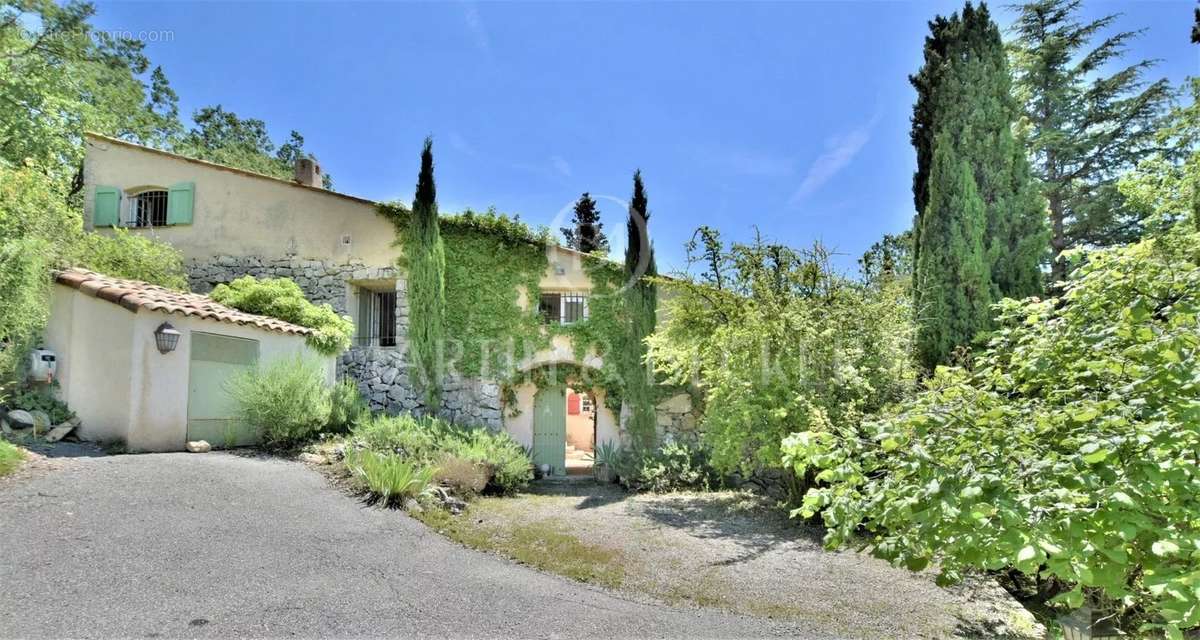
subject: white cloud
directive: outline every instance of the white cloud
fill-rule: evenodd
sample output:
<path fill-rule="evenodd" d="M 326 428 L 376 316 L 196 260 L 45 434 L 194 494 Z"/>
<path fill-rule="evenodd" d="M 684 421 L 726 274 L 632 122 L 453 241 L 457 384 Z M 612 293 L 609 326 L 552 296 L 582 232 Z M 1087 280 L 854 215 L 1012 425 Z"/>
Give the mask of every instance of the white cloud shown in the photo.
<path fill-rule="evenodd" d="M 565 159 L 556 155 L 551 157 L 551 163 L 555 171 L 556 171 L 561 175 L 565 177 L 570 177 L 572 173 L 570 165 Z"/>
<path fill-rule="evenodd" d="M 485 54 L 491 54 L 490 38 L 477 6 L 473 3 L 468 3 L 465 7 L 464 17 L 468 31 L 470 32 L 478 49 Z"/>
<path fill-rule="evenodd" d="M 825 150 L 810 166 L 804 179 L 789 200 L 789 204 L 795 205 L 817 192 L 821 187 L 849 165 L 870 139 L 872 130 L 879 119 L 877 115 L 865 124 L 847 133 L 832 136 L 826 140 Z"/>

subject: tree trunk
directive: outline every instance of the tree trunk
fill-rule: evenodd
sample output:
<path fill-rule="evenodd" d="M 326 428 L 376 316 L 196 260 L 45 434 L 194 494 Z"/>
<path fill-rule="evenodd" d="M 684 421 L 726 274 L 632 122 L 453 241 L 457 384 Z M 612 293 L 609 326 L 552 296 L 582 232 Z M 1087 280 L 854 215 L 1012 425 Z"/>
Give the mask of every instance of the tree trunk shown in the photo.
<path fill-rule="evenodd" d="M 1064 215 L 1064 205 L 1060 196 L 1053 192 L 1048 199 L 1052 233 L 1051 238 L 1052 258 L 1051 273 L 1052 289 L 1059 289 L 1055 283 L 1063 281 L 1067 278 L 1067 264 L 1065 259 L 1061 254 L 1068 246 L 1065 232 Z"/>

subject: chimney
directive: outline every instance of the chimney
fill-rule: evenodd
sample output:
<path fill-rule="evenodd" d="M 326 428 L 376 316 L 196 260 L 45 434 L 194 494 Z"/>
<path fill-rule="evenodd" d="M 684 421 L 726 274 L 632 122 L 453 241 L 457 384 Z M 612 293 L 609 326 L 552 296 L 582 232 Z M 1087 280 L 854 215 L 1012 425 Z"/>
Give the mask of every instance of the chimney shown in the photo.
<path fill-rule="evenodd" d="M 323 181 L 320 168 L 315 159 L 309 158 L 300 158 L 296 160 L 295 169 L 295 181 L 303 185 L 319 188 L 323 188 Z"/>

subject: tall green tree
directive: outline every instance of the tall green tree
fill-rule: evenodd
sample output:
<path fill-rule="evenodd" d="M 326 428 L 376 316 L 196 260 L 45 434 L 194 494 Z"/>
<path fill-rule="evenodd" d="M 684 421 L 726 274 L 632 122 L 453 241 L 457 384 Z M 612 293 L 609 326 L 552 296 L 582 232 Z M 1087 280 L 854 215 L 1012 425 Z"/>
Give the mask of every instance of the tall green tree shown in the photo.
<path fill-rule="evenodd" d="M 1194 18 L 1195 22 L 1192 29 L 1191 36 L 1191 41 L 1194 43 L 1200 44 L 1200 7 L 1194 9 Z"/>
<path fill-rule="evenodd" d="M 653 333 L 657 320 L 657 286 L 652 279 L 657 273 L 653 247 L 650 241 L 648 229 L 649 210 L 648 201 L 641 174 L 639 169 L 634 175 L 634 182 L 627 223 L 627 240 L 625 258 L 625 272 L 627 281 L 624 297 L 628 328 L 621 355 L 624 398 L 630 410 L 626 430 L 640 446 L 652 446 L 656 437 L 656 427 L 654 378 L 647 362 L 647 338 Z"/>
<path fill-rule="evenodd" d="M 918 232 L 923 247 L 917 263 L 914 289 L 918 327 L 916 341 L 919 360 L 928 369 L 947 362 L 956 347 L 970 343 L 978 332 L 989 327 L 989 306 L 994 301 L 984 240 L 987 224 L 985 206 L 976 187 L 975 176 L 968 161 L 957 156 L 946 132 L 937 138 L 930 176 L 929 204 L 921 217 Z"/>
<path fill-rule="evenodd" d="M 304 149 L 304 138 L 299 132 L 292 130 L 287 140 L 277 148 L 271 138 L 265 121 L 255 118 L 244 118 L 218 104 L 201 108 L 194 112 L 192 118 L 194 125 L 173 149 L 184 155 L 284 179 L 291 179 L 294 175 L 294 162 L 303 157 L 313 158 L 312 154 Z M 326 173 L 324 187 L 332 189 L 332 179 Z"/>
<path fill-rule="evenodd" d="M 586 192 L 575 202 L 571 226 L 560 228 L 568 247 L 587 253 L 598 251 L 608 252 L 609 247 L 608 239 L 603 231 L 603 224 L 600 220 L 600 216 L 596 201 Z"/>
<path fill-rule="evenodd" d="M 915 267 L 912 254 L 915 234 L 914 230 L 910 229 L 898 234 L 885 234 L 881 240 L 874 243 L 859 259 L 860 271 L 865 283 L 874 284 L 893 279 L 911 276 Z"/>
<path fill-rule="evenodd" d="M 419 173 L 405 247 L 408 282 L 408 298 L 410 309 L 409 344 L 409 366 L 416 373 L 415 379 L 423 388 L 427 411 L 436 412 L 440 405 L 441 391 L 441 358 L 445 335 L 445 250 L 440 232 L 432 150 L 432 138 L 425 138 Z"/>
<path fill-rule="evenodd" d="M 1038 0 L 1021 5 L 1015 27 L 1016 39 L 1012 47 L 1016 76 L 1016 93 L 1023 106 L 1028 150 L 1048 204 L 1051 233 L 1049 245 L 1054 254 L 1051 275 L 1054 282 L 1065 280 L 1069 266 L 1060 252 L 1079 246 L 1108 246 L 1130 242 L 1142 234 L 1142 217 L 1127 205 L 1115 185 L 1120 175 L 1156 151 L 1155 132 L 1159 118 L 1171 99 L 1171 89 L 1165 78 L 1149 82 L 1145 76 L 1155 63 L 1145 60 L 1123 64 L 1128 44 L 1140 34 L 1130 31 L 1102 34 L 1117 20 L 1115 14 L 1083 22 L 1079 17 L 1082 0 Z"/>
<path fill-rule="evenodd" d="M 976 7 L 968 2 L 960 13 L 932 20 L 925 48 L 925 65 L 910 79 L 919 93 L 914 109 L 912 139 L 918 155 L 918 170 L 914 178 L 914 202 L 925 204 L 914 222 L 914 261 L 917 272 L 914 300 L 928 331 L 948 331 L 941 337 L 924 336 L 926 364 L 937 364 L 928 357 L 950 354 L 946 339 L 962 344 L 987 325 L 985 315 L 944 307 L 947 294 L 929 289 L 958 276 L 931 272 L 969 270 L 968 281 L 975 276 L 975 267 L 964 267 L 959 261 L 975 261 L 973 249 L 965 254 L 937 247 L 939 259 L 921 260 L 926 248 L 946 242 L 938 230 L 973 227 L 973 223 L 937 221 L 927 226 L 924 221 L 934 203 L 935 179 L 933 167 L 941 145 L 950 145 L 945 154 L 955 163 L 952 171 L 942 170 L 940 179 L 953 181 L 937 186 L 945 193 L 963 193 L 957 166 L 965 163 L 974 182 L 974 198 L 983 204 L 984 224 L 981 238 L 984 272 L 990 288 L 982 298 L 975 291 L 967 295 L 971 310 L 1004 297 L 1025 297 L 1042 291 L 1041 261 L 1045 251 L 1045 207 L 1036 189 L 1023 148 L 1011 131 L 1020 109 L 1011 94 L 1011 82 L 1003 43 L 985 3 Z M 942 200 L 937 216 L 973 216 L 972 209 L 945 209 L 947 202 Z M 927 315 L 934 308 L 952 313 L 951 318 Z M 970 328 L 962 323 L 969 318 L 982 320 Z M 927 303 L 923 299 L 927 294 L 935 298 Z"/>

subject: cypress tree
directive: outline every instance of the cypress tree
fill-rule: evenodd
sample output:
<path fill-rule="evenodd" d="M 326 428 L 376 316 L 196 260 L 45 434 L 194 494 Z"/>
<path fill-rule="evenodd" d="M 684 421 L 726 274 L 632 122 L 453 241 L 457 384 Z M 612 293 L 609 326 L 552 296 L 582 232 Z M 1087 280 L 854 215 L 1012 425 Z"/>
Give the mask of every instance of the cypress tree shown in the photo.
<path fill-rule="evenodd" d="M 1194 43 L 1200 44 L 1200 7 L 1194 9 L 1194 24 L 1191 33 L 1191 42 Z"/>
<path fill-rule="evenodd" d="M 408 298 L 410 310 L 409 343 L 410 366 L 416 371 L 415 380 L 423 387 L 427 412 L 436 412 L 440 405 L 441 385 L 440 356 L 444 338 L 445 288 L 445 259 L 444 246 L 440 234 L 432 152 L 432 139 L 427 137 L 424 143 L 405 252 L 408 269 Z"/>
<path fill-rule="evenodd" d="M 628 328 L 622 355 L 625 401 L 630 409 L 626 430 L 640 446 L 653 446 L 656 435 L 654 381 L 646 363 L 647 347 L 645 340 L 654 330 L 656 323 L 657 292 L 655 284 L 648 279 L 657 274 L 653 248 L 650 242 L 648 230 L 649 208 L 640 170 L 634 173 L 634 185 L 627 222 L 627 241 L 625 258 L 626 288 L 624 292 L 624 301 L 627 313 Z"/>
<path fill-rule="evenodd" d="M 575 202 L 571 226 L 560 228 L 568 247 L 586 253 L 591 253 L 597 251 L 607 252 L 609 248 L 608 240 L 603 232 L 603 228 L 596 201 L 586 192 Z"/>
<path fill-rule="evenodd" d="M 917 347 L 920 361 L 929 369 L 947 361 L 955 347 L 969 343 L 977 332 L 988 327 L 992 290 L 984 243 L 987 222 L 984 204 L 977 191 L 973 172 L 968 161 L 957 157 L 947 134 L 940 134 L 936 140 L 929 175 L 929 201 L 916 232 L 923 248 L 917 264 L 915 287 L 918 321 Z"/>
<path fill-rule="evenodd" d="M 1107 73 L 1105 68 L 1120 60 L 1135 32 L 1117 32 L 1092 45 L 1093 38 L 1116 20 L 1114 15 L 1079 23 L 1080 0 L 1039 0 L 1022 4 L 1015 28 L 1017 37 L 1013 47 L 1018 91 L 1029 127 L 1026 143 L 1048 204 L 1051 233 L 1047 244 L 1053 255 L 1051 278 L 1056 282 L 1067 278 L 1067 263 L 1058 253 L 1074 247 L 1124 244 L 1141 236 L 1141 221 L 1137 212 L 1129 209 L 1115 186 L 1119 175 L 1159 148 L 1155 141 L 1158 120 L 1171 97 L 1169 84 L 1163 79 L 1147 84 L 1144 76 L 1154 62 L 1143 60 Z"/>
<path fill-rule="evenodd" d="M 923 219 L 934 203 L 935 180 L 959 181 L 959 164 L 966 166 L 974 184 L 974 196 L 983 206 L 982 240 L 984 273 L 990 286 L 982 308 L 1002 297 L 1025 297 L 1042 291 L 1041 261 L 1045 251 L 1045 208 L 1034 184 L 1024 150 L 1011 131 L 1020 111 L 1011 94 L 1011 81 L 1003 41 L 984 3 L 977 8 L 968 2 L 960 13 L 930 22 L 931 35 L 926 39 L 926 64 L 910 79 L 919 92 L 913 118 L 912 139 L 918 155 L 918 170 L 914 177 L 914 202 L 924 204 L 915 221 L 914 263 L 918 266 L 915 300 L 920 304 L 924 295 L 945 296 L 928 288 L 935 283 L 953 281 L 953 276 L 928 272 L 937 269 L 955 271 L 961 267 L 955 260 L 975 260 L 973 254 L 944 253 L 945 247 L 937 249 L 942 259 L 923 261 L 921 256 L 931 243 L 942 243 L 939 232 L 927 236 Z M 922 354 L 948 354 L 946 339 L 962 344 L 988 325 L 987 314 L 954 311 L 954 318 L 941 319 L 928 313 L 944 306 L 933 303 L 921 312 L 931 331 L 941 327 L 952 335 L 926 342 L 939 348 L 922 350 Z M 942 145 L 950 145 L 944 152 L 956 163 L 953 172 L 942 171 L 939 179 L 932 168 Z M 945 194 L 963 192 L 961 185 L 950 186 L 944 182 L 937 186 Z M 974 327 L 960 326 L 966 318 L 980 322 Z M 976 308 L 977 295 L 969 295 L 971 309 Z M 955 215 L 952 211 L 940 211 L 937 215 Z M 944 228 L 944 221 L 933 225 L 934 229 Z M 958 215 L 970 215 L 965 208 Z"/>

